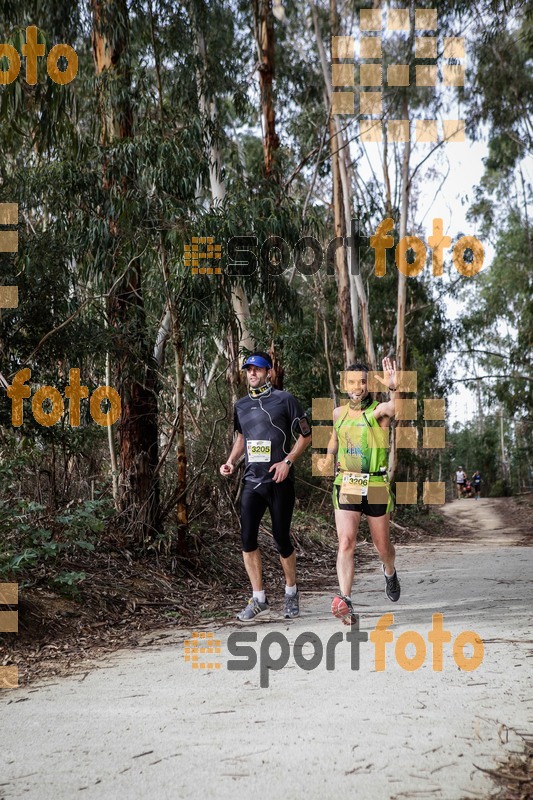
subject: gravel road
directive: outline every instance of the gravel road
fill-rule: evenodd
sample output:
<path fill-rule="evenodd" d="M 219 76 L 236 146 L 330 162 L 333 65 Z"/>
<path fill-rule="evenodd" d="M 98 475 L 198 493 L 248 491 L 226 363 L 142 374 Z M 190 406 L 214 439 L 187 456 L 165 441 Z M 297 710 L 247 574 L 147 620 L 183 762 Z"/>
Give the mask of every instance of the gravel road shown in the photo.
<path fill-rule="evenodd" d="M 392 640 L 384 645 L 384 670 L 376 671 L 376 643 L 361 642 L 359 669 L 352 669 L 355 644 L 346 641 L 347 630 L 329 613 L 330 597 L 316 594 L 303 595 L 303 615 L 291 623 L 276 616 L 251 628 L 213 627 L 200 631 L 220 641 L 220 655 L 198 655 L 218 667 L 193 669 L 185 657 L 185 640 L 191 640 L 192 631 L 154 631 L 139 649 L 119 652 L 90 664 L 79 674 L 0 693 L 3 744 L 0 759 L 0 798 L 23 798 L 39 800 L 173 798 L 290 798 L 320 800 L 356 797 L 360 800 L 487 798 L 492 783 L 481 768 L 491 768 L 511 750 L 520 750 L 520 734 L 531 730 L 531 607 L 531 549 L 524 545 L 524 531 L 518 533 L 500 513 L 501 501 L 458 500 L 443 509 L 458 523 L 457 536 L 399 548 L 397 564 L 402 586 L 401 602 L 392 605 L 384 595 L 384 581 L 377 558 L 371 569 L 357 575 L 353 601 L 361 616 L 360 630 L 371 635 L 382 615 L 393 613 Z M 483 661 L 472 672 L 458 668 L 452 647 L 461 631 L 474 631 L 483 642 Z M 228 669 L 228 661 L 237 659 L 228 652 L 228 637 L 245 631 L 258 634 L 252 646 L 258 663 L 252 670 Z M 452 641 L 443 645 L 442 671 L 434 671 L 433 648 L 428 640 L 433 614 L 441 614 Z M 335 632 L 344 636 L 335 649 L 335 669 L 326 669 L 327 643 Z M 458 662 L 471 666 L 472 645 L 458 649 Z M 283 668 L 266 670 L 267 655 L 287 661 Z M 322 645 L 323 657 L 312 671 L 301 668 L 304 659 L 318 659 Z M 405 631 L 415 631 L 415 644 L 396 644 Z M 412 672 L 402 668 L 413 655 L 422 664 Z M 315 635 L 314 641 L 293 643 L 304 631 Z M 272 633 L 285 635 L 285 650 L 272 641 Z"/>

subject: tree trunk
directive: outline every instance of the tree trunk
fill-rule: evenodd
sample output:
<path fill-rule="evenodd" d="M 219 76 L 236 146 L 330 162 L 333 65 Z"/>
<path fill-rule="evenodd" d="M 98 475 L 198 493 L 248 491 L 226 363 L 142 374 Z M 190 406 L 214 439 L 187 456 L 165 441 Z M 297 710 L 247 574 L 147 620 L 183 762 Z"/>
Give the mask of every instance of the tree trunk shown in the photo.
<path fill-rule="evenodd" d="M 366 361 L 372 369 L 376 369 L 376 358 L 370 321 L 369 306 L 363 282 L 358 270 L 358 256 L 355 256 L 357 263 L 350 261 L 349 270 L 350 299 L 352 310 L 352 317 L 354 325 L 354 348 L 357 331 L 357 306 L 359 306 L 361 321 L 361 327 Z M 345 221 L 345 228 L 354 238 L 356 231 L 352 229 L 352 214 L 353 210 L 352 195 L 352 186 L 350 172 L 346 164 L 348 153 L 347 144 L 341 136 L 343 142 L 342 147 L 344 151 L 339 153 L 339 172 L 343 189 Z M 358 246 L 355 241 L 353 245 L 355 251 Z M 337 132 L 339 128 L 336 120 Z"/>
<path fill-rule="evenodd" d="M 216 108 L 215 103 L 208 95 L 207 57 L 206 52 L 205 36 L 199 24 L 193 7 L 191 6 L 193 24 L 195 28 L 196 40 L 196 51 L 198 58 L 198 65 L 196 73 L 198 103 L 203 124 L 209 168 L 210 186 L 213 205 L 221 204 L 225 198 L 225 186 L 222 176 L 222 169 L 220 148 L 213 135 L 212 131 L 216 118 Z"/>
<path fill-rule="evenodd" d="M 110 457 L 112 480 L 112 491 L 114 504 L 117 511 L 120 509 L 119 494 L 119 474 L 115 443 L 113 427 L 108 425 L 107 429 L 108 439 L 108 445 Z M 106 384 L 110 386 L 111 384 L 111 372 L 110 353 L 106 352 Z"/>
<path fill-rule="evenodd" d="M 335 252 L 335 267 L 338 297 L 338 303 L 344 359 L 344 365 L 347 366 L 355 360 L 355 342 L 350 293 L 348 268 L 346 256 L 346 247 L 338 247 Z M 335 121 L 331 116 L 330 123 L 331 153 L 331 162 L 333 185 L 334 228 L 335 237 L 342 237 L 345 241 L 346 235 L 344 209 L 339 167 L 338 136 Z"/>
<path fill-rule="evenodd" d="M 204 33 L 199 24 L 193 6 L 191 6 L 192 22 L 195 30 L 198 65 L 196 76 L 199 107 L 203 121 L 207 155 L 209 162 L 209 171 L 212 202 L 214 206 L 222 204 L 227 194 L 222 173 L 222 158 L 220 149 L 212 134 L 216 117 L 216 104 L 207 94 L 208 84 L 206 46 Z M 254 350 L 254 345 L 249 329 L 250 311 L 247 297 L 244 288 L 236 283 L 231 290 L 231 300 L 237 326 L 229 329 L 227 338 L 228 344 L 225 354 L 229 362 L 228 373 L 231 395 L 236 401 L 241 380 L 239 353 L 245 350 Z"/>
<path fill-rule="evenodd" d="M 322 323 L 323 330 L 324 352 L 324 356 L 327 368 L 330 391 L 331 396 L 334 402 L 334 406 L 337 407 L 337 399 L 335 383 L 333 375 L 333 371 L 329 349 L 329 338 L 325 307 L 325 303 L 322 283 L 319 276 L 315 274 L 314 278 L 316 294 L 317 314 Z"/>
<path fill-rule="evenodd" d="M 279 147 L 279 138 L 276 132 L 275 119 L 275 110 L 273 96 L 273 86 L 275 59 L 275 43 L 271 0 L 257 0 L 254 4 L 256 23 L 256 38 L 258 47 L 260 63 L 259 72 L 263 135 L 263 145 L 265 168 L 266 175 L 269 176 L 273 173 L 275 165 L 275 152 Z"/>
<path fill-rule="evenodd" d="M 337 248 L 335 256 L 337 284 L 345 365 L 355 361 L 356 338 L 358 318 L 360 314 L 366 360 L 373 369 L 377 365 L 371 327 L 368 301 L 363 282 L 353 263 L 351 272 L 349 271 L 346 248 Z M 330 115 L 330 141 L 332 162 L 333 200 L 335 219 L 335 235 L 346 237 L 353 234 L 352 227 L 352 168 L 350 164 L 348 144 L 335 117 Z M 329 71 L 319 25 L 318 15 L 315 4 L 311 1 L 311 7 L 315 32 L 324 81 L 324 90 L 328 111 L 331 115 L 332 98 Z M 330 0 L 330 12 L 331 36 L 337 35 L 339 26 L 336 4 L 336 0 Z"/>
<path fill-rule="evenodd" d="M 130 72 L 128 60 L 129 34 L 129 20 L 126 0 L 91 0 L 91 6 L 93 26 L 92 31 L 92 48 L 97 77 L 106 71 L 121 84 L 121 88 L 130 89 Z M 99 111 L 101 127 L 101 141 L 103 145 L 111 144 L 117 139 L 129 138 L 132 133 L 132 109 L 129 100 L 129 93 L 123 94 L 120 104 L 113 104 L 108 94 L 99 81 L 98 95 Z"/>
<path fill-rule="evenodd" d="M 118 356 L 115 360 L 115 382 L 121 399 L 122 409 L 118 432 L 120 460 L 120 479 L 118 503 L 136 544 L 144 545 L 158 529 L 160 515 L 158 479 L 153 475 L 158 462 L 157 394 L 156 379 L 152 354 L 146 344 L 146 325 L 142 286 L 141 259 L 135 259 L 129 266 L 124 277 L 117 283 L 109 300 L 109 324 L 116 332 Z M 104 75 L 119 91 L 115 91 L 112 99 L 107 88 L 108 80 L 98 80 L 98 97 L 101 128 L 101 142 L 104 147 L 133 135 L 133 116 L 130 101 L 130 72 L 128 64 L 129 22 L 126 0 L 91 0 L 92 24 L 92 48 L 97 77 Z M 123 241 L 117 218 L 110 218 L 109 223 L 110 231 L 114 239 L 111 277 L 114 281 L 125 269 L 125 259 L 120 255 Z M 104 189 L 116 189 L 103 174 Z M 120 189 L 126 193 L 128 180 L 124 177 Z"/>
<path fill-rule="evenodd" d="M 177 516 L 177 554 L 183 556 L 187 555 L 187 543 L 186 534 L 188 527 L 188 510 L 186 494 L 187 484 L 187 463 L 185 441 L 184 406 L 184 351 L 180 328 L 176 319 L 173 326 L 173 340 L 175 352 L 176 370 L 176 401 L 177 423 L 177 485 L 178 489 Z"/>
<path fill-rule="evenodd" d="M 405 318 L 406 304 L 406 276 L 402 271 L 397 270 L 398 279 L 397 300 L 397 327 L 396 360 L 398 370 L 405 370 L 406 366 Z M 410 194 L 410 173 L 409 169 L 411 145 L 410 147 L 410 139 L 404 145 L 402 164 L 401 211 L 399 229 L 399 237 L 400 241 L 407 236 L 407 229 Z M 407 98 L 404 93 L 402 108 L 403 119 L 409 119 Z"/>
<path fill-rule="evenodd" d="M 347 236 L 355 236 L 356 231 L 352 218 L 353 201 L 351 178 L 346 164 L 348 151 L 344 137 L 340 130 L 337 120 L 334 119 L 338 138 L 337 142 L 342 143 L 338 154 L 339 174 L 342 190 L 344 217 L 344 228 Z M 360 296 L 357 289 L 355 271 L 359 263 L 359 256 L 355 241 L 353 247 L 347 247 L 346 252 L 352 321 L 354 337 L 354 353 L 357 347 Z M 365 315 L 361 306 L 362 316 L 362 323 L 365 319 Z M 361 290 L 365 293 L 364 286 Z"/>
<path fill-rule="evenodd" d="M 503 416 L 503 407 L 500 403 L 499 415 L 500 419 L 500 441 L 501 451 L 502 473 L 502 477 L 504 482 L 508 482 L 510 478 L 509 471 L 509 467 L 507 459 L 506 452 L 504 437 Z"/>
<path fill-rule="evenodd" d="M 279 354 L 276 350 L 274 341 L 272 339 L 271 345 L 268 351 L 272 361 L 271 380 L 272 385 L 275 389 L 283 390 L 284 374 L 284 369 L 280 359 Z"/>
<path fill-rule="evenodd" d="M 185 441 L 184 400 L 185 373 L 184 366 L 184 347 L 178 310 L 169 295 L 165 308 L 164 318 L 160 326 L 158 337 L 163 330 L 169 330 L 175 355 L 176 395 L 176 429 L 177 451 L 177 490 L 178 496 L 176 516 L 177 528 L 177 534 L 173 539 L 172 550 L 178 555 L 184 557 L 188 555 L 188 542 L 187 538 L 188 520 L 187 485 L 187 463 Z M 160 239 L 162 272 L 165 285 L 171 284 L 163 238 L 161 234 Z M 166 339 L 163 338 L 157 351 L 160 360 L 156 359 L 158 366 L 162 369 L 162 364 Z"/>
<path fill-rule="evenodd" d="M 398 269 L 397 306 L 396 351 L 396 362 L 398 371 L 404 371 L 406 367 L 405 310 L 406 312 L 406 275 Z M 401 208 L 399 230 L 399 239 L 403 239 L 407 234 L 407 229 L 410 195 L 410 163 L 411 145 L 410 136 L 404 146 L 402 162 L 401 189 Z M 396 444 L 396 427 L 405 426 L 405 422 L 401 420 L 395 424 L 391 437 L 391 445 L 389 453 L 388 472 L 389 480 L 393 480 L 396 472 L 398 456 Z M 409 112 L 406 92 L 402 100 L 402 118 L 409 121 Z M 401 400 L 406 394 L 397 391 L 396 397 Z M 414 19 L 411 19 L 411 26 L 414 26 Z"/>
<path fill-rule="evenodd" d="M 330 116 L 330 141 L 333 193 L 335 237 L 342 237 L 345 243 L 350 230 L 349 226 L 350 210 L 345 206 L 349 199 L 349 193 L 344 165 L 341 157 L 341 153 L 345 145 L 335 118 L 331 113 L 331 92 L 323 45 L 320 47 L 322 67 L 326 69 L 324 76 Z M 354 323 L 352 311 L 352 296 L 346 246 L 336 249 L 335 259 L 341 331 L 345 366 L 355 361 L 355 338 Z M 330 14 L 331 36 L 337 35 L 339 26 L 335 0 L 330 0 Z M 314 7 L 315 30 L 319 31 L 316 11 Z M 319 37 L 320 46 L 323 43 Z"/>

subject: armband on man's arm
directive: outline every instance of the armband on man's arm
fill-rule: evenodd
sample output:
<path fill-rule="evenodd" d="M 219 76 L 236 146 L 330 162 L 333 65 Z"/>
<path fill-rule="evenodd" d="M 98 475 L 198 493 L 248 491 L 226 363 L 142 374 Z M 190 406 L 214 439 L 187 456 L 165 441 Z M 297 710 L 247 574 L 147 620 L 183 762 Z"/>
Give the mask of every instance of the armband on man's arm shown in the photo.
<path fill-rule="evenodd" d="M 297 427 L 301 435 L 305 437 L 309 436 L 311 433 L 311 428 L 308 420 L 306 416 L 301 417 L 303 418 L 298 419 L 296 428 Z"/>

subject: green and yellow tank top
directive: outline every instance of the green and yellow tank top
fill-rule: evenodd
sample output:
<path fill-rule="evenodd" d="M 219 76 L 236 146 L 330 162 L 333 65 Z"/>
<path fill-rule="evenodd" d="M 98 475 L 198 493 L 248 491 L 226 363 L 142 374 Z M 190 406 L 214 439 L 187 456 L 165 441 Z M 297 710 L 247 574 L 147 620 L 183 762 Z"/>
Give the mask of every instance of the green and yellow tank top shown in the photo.
<path fill-rule="evenodd" d="M 334 483 L 341 484 L 343 472 L 376 473 L 382 468 L 387 468 L 388 463 L 389 429 L 382 429 L 372 413 L 379 403 L 375 401 L 356 418 L 349 418 L 349 403 L 334 424 L 338 440 L 337 465 L 337 473 Z M 386 482 L 386 472 L 384 476 L 372 475 L 369 479 L 371 483 L 381 483 Z"/>

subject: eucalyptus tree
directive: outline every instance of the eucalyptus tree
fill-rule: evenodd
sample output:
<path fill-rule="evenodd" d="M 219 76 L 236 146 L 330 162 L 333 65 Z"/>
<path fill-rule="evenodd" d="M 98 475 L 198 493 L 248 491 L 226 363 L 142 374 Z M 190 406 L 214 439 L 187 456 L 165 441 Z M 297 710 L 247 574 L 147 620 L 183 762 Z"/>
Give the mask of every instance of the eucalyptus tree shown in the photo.
<path fill-rule="evenodd" d="M 473 65 L 464 95 L 468 103 L 469 135 L 488 138 L 488 155 L 485 161 L 485 170 L 469 210 L 469 218 L 477 221 L 484 236 L 494 248 L 493 261 L 476 278 L 465 299 L 465 309 L 459 321 L 463 355 L 472 366 L 474 374 L 469 382 L 478 396 L 479 418 L 498 406 L 501 420 L 506 414 L 517 432 L 515 454 L 518 471 L 522 468 L 525 474 L 531 461 L 531 429 L 533 414 L 532 363 L 533 321 L 531 264 L 533 259 L 533 233 L 531 221 L 531 206 L 533 195 L 530 165 L 533 134 L 531 111 L 533 107 L 532 32 L 530 6 L 519 0 L 504 4 L 487 0 L 478 4 L 476 10 L 479 23 L 473 37 Z"/>

